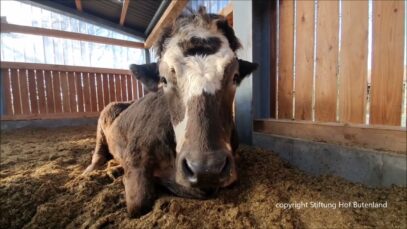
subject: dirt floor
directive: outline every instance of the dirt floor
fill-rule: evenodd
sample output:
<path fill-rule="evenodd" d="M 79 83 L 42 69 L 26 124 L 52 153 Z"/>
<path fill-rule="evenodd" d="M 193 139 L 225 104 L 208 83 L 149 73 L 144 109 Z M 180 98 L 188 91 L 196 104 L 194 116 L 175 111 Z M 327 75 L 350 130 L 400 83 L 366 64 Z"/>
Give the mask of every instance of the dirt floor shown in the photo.
<path fill-rule="evenodd" d="M 216 198 L 204 201 L 178 198 L 164 193 L 156 202 L 152 211 L 139 219 L 129 219 L 126 215 L 122 177 L 117 172 L 117 166 L 111 162 L 105 170 L 97 171 L 86 177 L 80 175 L 90 161 L 95 141 L 95 127 L 72 127 L 53 129 L 26 129 L 1 133 L 0 210 L 0 228 L 171 228 L 328 228 L 356 228 L 367 227 L 390 228 L 406 228 L 407 206 L 406 188 L 394 187 L 386 189 L 373 189 L 357 184 L 353 184 L 333 176 L 313 177 L 289 166 L 272 153 L 249 147 L 241 147 L 239 151 L 241 159 L 239 166 L 240 182 L 231 188 L 222 190 Z M 387 202 L 387 208 L 339 208 L 339 202 Z M 275 206 L 282 203 L 301 203 L 308 203 L 308 207 L 285 209 Z M 331 204 L 331 208 L 319 208 L 311 207 L 311 202 Z"/>

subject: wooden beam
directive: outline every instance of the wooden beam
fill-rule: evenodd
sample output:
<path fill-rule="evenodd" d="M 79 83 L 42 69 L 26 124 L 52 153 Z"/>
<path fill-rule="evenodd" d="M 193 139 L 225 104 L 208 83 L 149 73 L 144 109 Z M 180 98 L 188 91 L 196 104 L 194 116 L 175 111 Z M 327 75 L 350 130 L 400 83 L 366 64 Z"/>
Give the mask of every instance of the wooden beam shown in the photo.
<path fill-rule="evenodd" d="M 254 131 L 262 133 L 282 136 L 296 138 L 306 140 L 336 144 L 357 147 L 407 154 L 406 149 L 407 145 L 406 128 L 386 126 L 370 126 L 358 124 L 353 125 L 334 123 L 315 123 L 308 121 L 292 121 L 265 119 L 254 120 Z"/>
<path fill-rule="evenodd" d="M 0 63 L 1 69 L 9 69 L 7 68 L 16 69 L 22 69 L 45 70 L 53 71 L 68 72 L 76 72 L 91 73 L 114 74 L 119 74 L 128 75 L 132 73 L 129 70 L 125 69 L 110 69 L 106 68 L 88 67 L 77 66 L 63 65 L 41 64 L 33 63 L 17 62 L 13 62 L 1 61 Z"/>
<path fill-rule="evenodd" d="M 45 120 L 54 119 L 75 118 L 94 118 L 99 117 L 99 112 L 73 112 L 71 113 L 67 112 L 63 112 L 65 113 L 60 113 L 40 114 L 36 114 L 16 115 L 2 115 L 0 118 L 1 121 L 12 121 L 31 120 Z"/>
<path fill-rule="evenodd" d="M 157 23 L 152 31 L 145 41 L 145 48 L 150 48 L 158 38 L 161 33 L 162 29 L 167 26 L 174 22 L 175 20 L 180 14 L 188 3 L 188 1 L 184 0 L 173 0 L 169 5 L 158 22 Z"/>
<path fill-rule="evenodd" d="M 78 11 L 82 12 L 83 10 L 81 0 L 75 0 L 75 4 Z"/>
<path fill-rule="evenodd" d="M 78 33 L 72 32 L 68 32 L 59 30 L 49 29 L 34 27 L 17 25 L 13 24 L 1 23 L 1 33 L 11 32 L 38 35 L 56 37 L 68 39 L 78 40 L 98 43 L 105 44 L 116 45 L 125 47 L 138 48 L 144 48 L 144 44 L 140 42 L 136 42 L 117 39 L 98 36 Z"/>
<path fill-rule="evenodd" d="M 124 0 L 123 3 L 120 19 L 120 25 L 123 26 L 124 24 L 127 13 L 128 8 L 130 1 L 131 0 Z"/>

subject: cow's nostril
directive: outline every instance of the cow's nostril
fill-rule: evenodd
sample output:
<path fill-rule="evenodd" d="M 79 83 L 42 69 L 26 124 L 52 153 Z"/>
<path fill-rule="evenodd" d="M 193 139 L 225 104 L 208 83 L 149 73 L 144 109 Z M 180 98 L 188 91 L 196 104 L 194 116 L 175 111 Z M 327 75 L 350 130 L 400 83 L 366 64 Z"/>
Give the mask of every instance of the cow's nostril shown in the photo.
<path fill-rule="evenodd" d="M 221 170 L 221 176 L 227 176 L 230 171 L 231 165 L 231 163 L 228 157 L 226 157 L 224 164 Z"/>
<path fill-rule="evenodd" d="M 191 183 L 195 183 L 197 182 L 197 178 L 196 175 L 186 159 L 184 159 L 182 163 L 182 167 L 184 174 Z"/>

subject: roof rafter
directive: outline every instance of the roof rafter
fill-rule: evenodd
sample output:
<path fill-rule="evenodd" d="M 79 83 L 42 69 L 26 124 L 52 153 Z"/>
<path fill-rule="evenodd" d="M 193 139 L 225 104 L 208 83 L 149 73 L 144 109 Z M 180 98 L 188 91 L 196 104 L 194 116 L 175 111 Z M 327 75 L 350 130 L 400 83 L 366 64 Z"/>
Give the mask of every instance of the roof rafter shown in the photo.
<path fill-rule="evenodd" d="M 124 0 L 123 3 L 120 19 L 120 25 L 123 26 L 124 24 L 127 13 L 128 8 L 129 6 L 130 0 Z"/>
<path fill-rule="evenodd" d="M 78 11 L 82 12 L 83 11 L 82 4 L 81 0 L 75 0 L 75 4 Z"/>

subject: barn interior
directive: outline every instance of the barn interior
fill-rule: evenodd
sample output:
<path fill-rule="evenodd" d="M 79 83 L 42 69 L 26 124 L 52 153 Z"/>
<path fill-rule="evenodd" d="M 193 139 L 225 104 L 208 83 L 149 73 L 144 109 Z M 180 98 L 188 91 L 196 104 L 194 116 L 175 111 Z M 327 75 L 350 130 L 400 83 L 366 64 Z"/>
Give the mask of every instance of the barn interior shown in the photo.
<path fill-rule="evenodd" d="M 314 0 L 310 1 L 158 0 L 33 0 L 27 1 L 1 1 L 1 77 L 0 112 L 1 116 L 0 181 L 0 228 L 222 228 L 371 228 L 407 228 L 407 138 L 406 125 L 407 95 L 406 72 L 406 3 L 402 1 L 330 1 Z M 156 54 L 153 47 L 163 28 L 169 25 L 186 9 L 196 10 L 202 4 L 208 12 L 225 16 L 243 45 L 237 53 L 240 58 L 259 63 L 259 69 L 242 82 L 236 93 L 234 115 L 241 144 L 237 153 L 240 159 L 238 165 L 239 181 L 232 186 L 221 190 L 216 197 L 206 200 L 180 198 L 162 190 L 151 212 L 139 218 L 127 218 L 123 182 L 123 170 L 113 159 L 104 169 L 80 176 L 90 161 L 95 144 L 97 119 L 102 109 L 111 102 L 137 101 L 150 92 L 129 73 L 128 65 L 156 62 Z M 375 204 L 365 207 L 364 203 Z"/>

